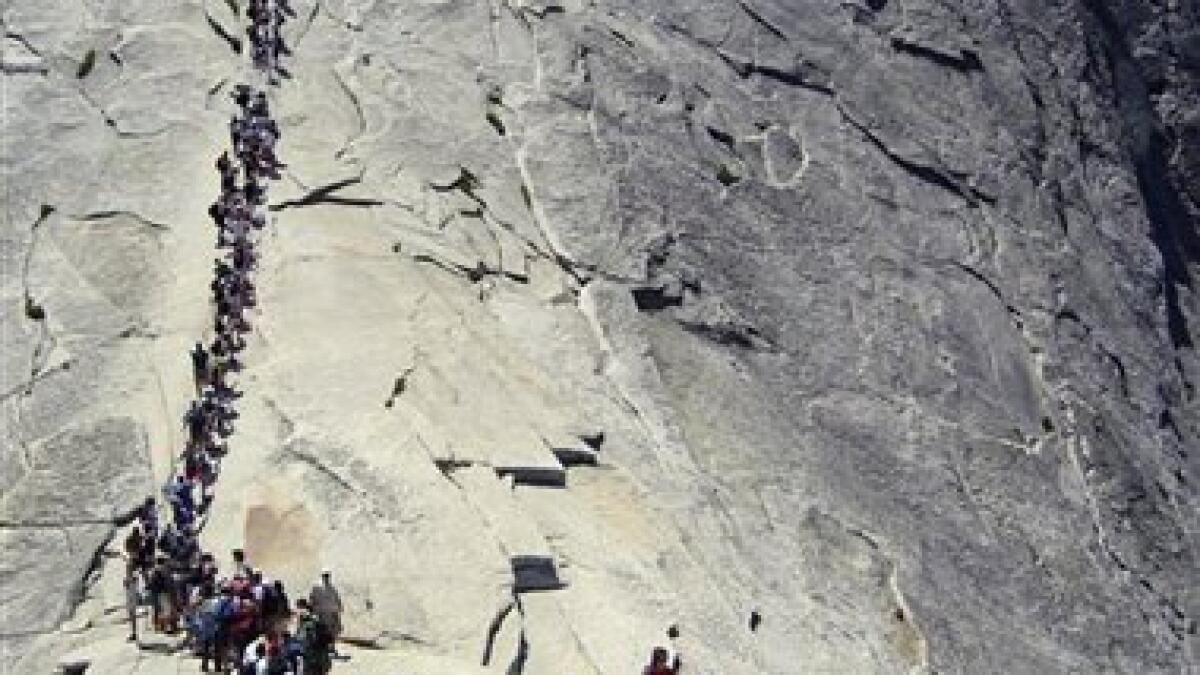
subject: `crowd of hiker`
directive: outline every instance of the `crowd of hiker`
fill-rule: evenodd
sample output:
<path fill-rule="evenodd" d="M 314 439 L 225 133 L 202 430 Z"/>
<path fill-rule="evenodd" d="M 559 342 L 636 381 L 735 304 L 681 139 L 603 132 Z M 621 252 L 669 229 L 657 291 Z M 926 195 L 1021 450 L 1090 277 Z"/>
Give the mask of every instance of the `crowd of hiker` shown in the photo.
<path fill-rule="evenodd" d="M 220 178 L 220 195 L 208 210 L 216 232 L 216 248 L 221 253 L 213 262 L 214 278 L 210 285 L 215 310 L 211 343 L 197 342 L 190 355 L 196 395 L 182 417 L 186 440 L 177 465 L 159 500 L 150 495 L 138 510 L 123 544 L 126 565 L 123 583 L 130 641 L 139 642 L 138 627 L 141 608 L 149 604 L 150 628 L 154 633 L 183 637 L 177 645 L 199 658 L 201 670 L 242 675 L 320 675 L 331 671 L 342 626 L 343 603 L 327 568 L 306 596 L 292 600 L 283 582 L 254 567 L 243 549 L 233 549 L 224 572 L 214 555 L 201 547 L 199 537 L 213 505 L 217 480 L 238 415 L 235 404 L 242 394 L 233 386 L 230 376 L 245 367 L 239 356 L 247 346 L 244 336 L 252 330 L 246 311 L 256 306 L 254 275 L 258 261 L 254 235 L 266 226 L 266 186 L 285 166 L 274 153 L 280 135 L 265 92 L 240 83 L 230 93 L 239 111 L 229 120 L 231 151 L 222 152 L 214 164 Z M 289 73 L 279 64 L 279 56 L 289 54 L 282 37 L 283 21 L 296 15 L 286 0 L 250 0 L 247 9 L 252 62 L 271 84 Z M 643 675 L 677 675 L 681 669 L 678 653 L 670 662 L 668 649 L 655 647 Z M 667 635 L 673 639 L 679 634 L 673 625 Z"/>
<path fill-rule="evenodd" d="M 224 573 L 213 554 L 202 549 L 198 538 L 213 504 L 215 486 L 238 415 L 235 404 L 241 394 L 232 384 L 230 375 L 244 368 L 239 356 L 246 346 L 244 337 L 251 329 L 246 310 L 255 306 L 256 233 L 265 226 L 266 185 L 284 167 L 274 152 L 280 134 L 264 91 L 239 83 L 230 94 L 239 111 L 230 120 L 231 149 L 216 159 L 221 194 L 208 210 L 216 231 L 217 256 L 211 288 L 215 310 L 211 343 L 197 342 L 190 355 L 196 395 L 183 416 L 185 442 L 178 467 L 163 491 L 162 502 L 150 495 L 138 511 L 124 543 L 126 564 L 124 586 L 131 641 L 138 641 L 139 608 L 149 604 L 152 632 L 184 636 L 181 644 L 201 660 L 201 669 L 258 675 L 327 673 L 331 668 L 341 625 L 342 602 L 327 569 L 307 597 L 291 600 L 283 582 L 252 566 L 242 549 L 234 550 Z M 286 16 L 295 16 L 285 0 L 252 0 L 247 8 L 253 63 L 271 82 L 279 71 L 278 55 L 287 53 L 279 30 Z"/>

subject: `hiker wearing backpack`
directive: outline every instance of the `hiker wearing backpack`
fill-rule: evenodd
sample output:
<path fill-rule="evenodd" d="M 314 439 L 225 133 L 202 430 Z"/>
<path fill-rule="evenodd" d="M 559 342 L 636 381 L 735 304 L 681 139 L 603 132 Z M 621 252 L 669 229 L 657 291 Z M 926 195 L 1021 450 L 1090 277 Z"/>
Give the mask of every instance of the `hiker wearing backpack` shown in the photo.
<path fill-rule="evenodd" d="M 166 632 L 169 625 L 170 616 L 173 611 L 171 596 L 171 579 L 166 557 L 160 556 L 151 571 L 146 585 L 152 604 L 152 621 L 153 629 L 157 632 Z"/>
<path fill-rule="evenodd" d="M 342 629 L 341 615 L 343 610 L 343 605 L 336 587 L 332 583 L 330 570 L 326 569 L 321 572 L 321 584 L 313 586 L 309 596 L 309 605 L 320 622 L 326 626 L 331 635 L 330 646 L 331 651 L 336 655 L 336 640 L 340 636 Z"/>
<path fill-rule="evenodd" d="M 219 671 L 223 661 L 217 657 L 217 652 L 219 625 L 219 616 L 221 598 L 213 593 L 211 587 L 202 586 L 202 600 L 194 618 L 196 640 L 201 662 L 201 672 L 208 672 L 209 661 L 213 662 L 215 668 Z"/>
<path fill-rule="evenodd" d="M 219 597 L 214 605 L 214 612 L 216 620 L 216 629 L 213 642 L 212 651 L 214 667 L 217 672 L 224 672 L 227 663 L 231 639 L 231 630 L 236 611 L 233 595 L 228 585 L 222 585 Z"/>
<path fill-rule="evenodd" d="M 302 647 L 302 671 L 307 675 L 323 675 L 329 672 L 332 666 L 330 651 L 333 641 L 333 637 L 326 624 L 320 621 L 310 610 L 309 603 L 304 599 L 299 599 L 296 604 L 299 617 L 297 625 L 297 631 Z"/>

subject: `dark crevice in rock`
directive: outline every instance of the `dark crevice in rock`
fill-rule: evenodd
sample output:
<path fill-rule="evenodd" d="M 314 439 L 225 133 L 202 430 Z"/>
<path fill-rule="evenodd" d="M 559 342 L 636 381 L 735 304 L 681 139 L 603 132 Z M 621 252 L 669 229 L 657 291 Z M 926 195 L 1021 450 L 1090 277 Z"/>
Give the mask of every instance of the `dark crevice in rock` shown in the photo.
<path fill-rule="evenodd" d="M 123 216 L 131 218 L 153 229 L 161 231 L 166 231 L 172 229 L 168 225 L 151 220 L 135 212 L 126 210 L 108 210 L 102 211 L 90 212 L 77 217 L 84 221 L 91 221 L 104 220 L 116 217 Z"/>
<path fill-rule="evenodd" d="M 86 600 L 89 589 L 98 581 L 103 564 L 107 549 L 117 531 L 115 527 L 110 527 L 91 555 L 88 565 L 83 571 L 79 578 L 73 582 L 69 592 L 66 609 L 59 618 L 59 622 L 74 616 L 80 605 Z M 124 525 L 132 522 L 136 508 L 120 525 Z M 63 534 L 70 547 L 70 536 L 69 531 L 64 529 Z"/>
<path fill-rule="evenodd" d="M 434 465 L 443 476 L 450 479 L 453 473 L 460 469 L 471 467 L 475 464 L 473 461 L 465 460 L 461 460 L 453 458 L 433 459 Z"/>
<path fill-rule="evenodd" d="M 469 267 L 443 260 L 427 253 L 419 253 L 410 257 L 414 262 L 431 264 L 450 273 L 463 277 L 473 284 L 478 283 L 486 278 L 498 276 L 518 283 L 526 284 L 530 281 L 528 275 L 492 267 L 481 261 L 474 267 Z"/>
<path fill-rule="evenodd" d="M 225 0 L 226 5 L 234 16 L 240 16 L 241 11 L 239 6 L 236 0 Z"/>
<path fill-rule="evenodd" d="M 711 323 L 699 321 L 682 321 L 678 323 L 687 332 L 722 346 L 733 347 L 743 350 L 768 353 L 777 352 L 778 348 L 770 341 L 763 337 L 758 330 L 751 326 L 727 322 Z"/>
<path fill-rule="evenodd" d="M 1169 408 L 1164 408 L 1160 413 L 1158 419 L 1158 425 L 1159 429 L 1163 429 L 1171 431 L 1177 441 L 1183 442 L 1184 438 L 1183 434 L 1178 426 Z"/>
<path fill-rule="evenodd" d="M 489 667 L 495 646 L 495 640 L 505 620 L 515 607 L 515 599 L 507 603 L 500 609 L 490 623 L 485 638 L 485 643 L 481 663 L 483 667 Z"/>
<path fill-rule="evenodd" d="M 623 33 L 610 27 L 608 30 L 610 36 L 627 48 L 631 50 L 635 48 L 635 43 Z"/>
<path fill-rule="evenodd" d="M 46 338 L 44 322 L 46 318 L 45 308 L 35 301 L 30 285 L 30 279 L 33 259 L 39 239 L 38 234 L 41 224 L 56 211 L 55 207 L 43 204 L 39 210 L 39 217 L 30 225 L 30 242 L 25 252 L 22 269 L 22 285 L 24 301 L 24 313 L 27 318 L 40 324 L 43 331 L 42 340 Z M 31 376 L 36 376 L 38 368 L 36 363 L 37 355 L 35 350 L 34 360 Z M 41 348 L 40 340 L 37 350 Z"/>
<path fill-rule="evenodd" d="M 228 82 L 228 78 L 222 78 L 206 91 L 205 98 L 205 108 L 211 110 L 213 98 L 221 91 Z"/>
<path fill-rule="evenodd" d="M 37 303 L 27 291 L 25 295 L 24 311 L 27 318 L 33 321 L 40 322 L 46 320 L 46 313 L 44 307 Z"/>
<path fill-rule="evenodd" d="M 682 305 L 682 295 L 668 293 L 664 287 L 639 287 L 630 291 L 636 307 L 640 311 L 650 313 L 658 312 L 671 307 L 678 307 Z"/>
<path fill-rule="evenodd" d="M 1083 4 L 1095 18 L 1101 29 L 1117 105 L 1124 129 L 1123 139 L 1133 159 L 1137 181 L 1152 230 L 1151 237 L 1163 260 L 1162 290 L 1166 303 L 1168 332 L 1174 348 L 1192 348 L 1194 344 L 1181 303 L 1178 287 L 1193 288 L 1189 265 L 1200 261 L 1200 236 L 1171 175 L 1167 156 L 1170 145 L 1150 97 L 1145 78 L 1115 17 L 1105 3 L 1098 0 L 1085 0 Z"/>
<path fill-rule="evenodd" d="M 790 87 L 796 87 L 810 90 L 828 96 L 835 96 L 836 92 L 830 85 L 828 75 L 820 82 L 814 80 L 798 70 L 783 70 L 775 67 L 739 60 L 719 49 L 714 49 L 716 54 L 743 79 L 748 79 L 755 75 L 784 84 Z"/>
<path fill-rule="evenodd" d="M 8 390 L 0 394 L 0 402 L 5 401 L 19 394 L 25 396 L 32 394 L 33 386 L 53 375 L 60 373 L 69 371 L 73 364 L 73 360 L 66 360 L 54 367 L 48 368 L 42 368 L 35 370 L 27 380 Z"/>
<path fill-rule="evenodd" d="M 594 451 L 599 451 L 604 442 L 606 437 L 604 431 L 585 434 L 580 434 L 579 437 L 586 445 Z"/>
<path fill-rule="evenodd" d="M 510 4 L 510 9 L 523 15 L 535 17 L 540 20 L 543 20 L 550 16 L 558 14 L 565 14 L 565 8 L 560 4 L 552 2 L 548 2 L 541 7 L 535 6 L 518 6 L 514 8 Z"/>
<path fill-rule="evenodd" d="M 20 44 L 27 52 L 26 58 L 0 58 L 0 72 L 7 75 L 14 74 L 30 73 L 45 76 L 49 74 L 49 68 L 44 61 L 41 52 L 32 45 L 24 36 L 12 31 L 5 31 L 5 38 L 13 40 Z"/>
<path fill-rule="evenodd" d="M 0 72 L 6 75 L 10 75 L 26 73 L 31 73 L 44 76 L 48 75 L 50 69 L 45 64 L 40 62 L 22 63 L 16 63 L 0 60 Z"/>
<path fill-rule="evenodd" d="M 979 271 L 963 263 L 954 263 L 956 267 L 974 279 L 984 284 L 990 291 L 1000 302 L 1010 314 L 1017 318 L 1021 317 L 1021 311 L 1010 303 L 1008 302 L 1000 288 L 992 281 Z"/>
<path fill-rule="evenodd" d="M 597 463 L 597 458 L 595 452 L 588 452 L 577 449 L 565 448 L 552 448 L 551 451 L 560 464 L 565 468 L 571 468 L 579 466 L 595 466 Z"/>
<path fill-rule="evenodd" d="M 950 54 L 927 46 L 912 42 L 895 35 L 891 40 L 891 46 L 899 52 L 912 56 L 925 59 L 944 67 L 963 73 L 979 72 L 983 70 L 983 63 L 975 52 L 968 50 L 960 50 L 958 55 Z"/>
<path fill-rule="evenodd" d="M 89 49 L 81 60 L 75 74 L 76 79 L 82 79 L 88 76 L 94 68 L 96 59 L 96 49 Z"/>
<path fill-rule="evenodd" d="M 325 464 L 309 452 L 298 450 L 287 445 L 282 452 L 287 455 L 296 459 L 308 465 L 314 469 L 344 490 L 360 496 L 364 495 L 363 491 L 356 488 L 348 481 L 337 472 Z"/>
<path fill-rule="evenodd" d="M 158 129 L 151 131 L 142 131 L 134 132 L 121 129 L 116 120 L 109 115 L 106 109 L 90 96 L 84 88 L 78 88 L 77 90 L 82 99 L 100 115 L 106 126 L 112 129 L 118 138 L 126 138 L 139 139 L 152 137 L 160 135 L 168 129 L 170 124 Z"/>
<path fill-rule="evenodd" d="M 407 378 L 415 371 L 415 365 L 406 369 L 395 379 L 391 393 L 385 402 L 384 407 L 389 409 L 393 407 L 396 399 L 404 393 L 407 387 Z"/>
<path fill-rule="evenodd" d="M 334 155 L 335 159 L 341 159 L 346 153 L 351 145 L 366 132 L 367 125 L 365 112 L 358 97 L 345 80 L 338 70 L 335 68 L 331 70 L 340 88 L 349 100 L 355 111 L 358 127 L 357 131 Z"/>
<path fill-rule="evenodd" d="M 958 195 L 972 207 L 977 207 L 981 201 L 993 206 L 996 202 L 996 198 L 964 184 L 950 173 L 942 168 L 921 164 L 897 154 L 880 138 L 864 124 L 855 119 L 840 103 L 838 107 L 844 120 L 861 133 L 866 139 L 895 164 L 917 179 Z"/>
<path fill-rule="evenodd" d="M 1112 364 L 1116 374 L 1121 393 L 1127 400 L 1130 396 L 1127 372 L 1123 362 L 1118 356 L 1103 345 L 1098 344 L 1097 346 L 1100 351 L 1109 361 Z"/>
<path fill-rule="evenodd" d="M 475 201 L 480 201 L 475 192 L 480 187 L 480 182 L 473 172 L 464 167 L 460 167 L 459 174 L 454 180 L 447 184 L 440 184 L 430 183 L 430 187 L 436 192 L 443 193 L 458 190 L 468 197 Z"/>
<path fill-rule="evenodd" d="M 232 51 L 237 54 L 242 54 L 242 42 L 240 38 L 230 34 L 205 8 L 204 13 L 207 24 L 214 33 L 228 44 Z"/>
<path fill-rule="evenodd" d="M 517 652 L 513 660 L 509 665 L 506 671 L 506 675 L 522 675 L 525 665 L 528 661 L 530 649 L 526 634 L 524 621 L 522 625 L 518 638 Z"/>
<path fill-rule="evenodd" d="M 491 111 L 488 111 L 485 116 L 487 121 L 492 127 L 500 137 L 506 136 L 506 127 L 495 112 Z"/>
<path fill-rule="evenodd" d="M 563 467 L 544 467 L 535 466 L 531 467 L 495 467 L 494 470 L 497 476 L 501 478 L 511 477 L 515 486 L 562 488 L 566 488 L 566 473 Z"/>
<path fill-rule="evenodd" d="M 729 187 L 735 185 L 743 179 L 731 170 L 729 165 L 723 163 L 718 166 L 716 176 L 716 180 L 724 186 Z"/>
<path fill-rule="evenodd" d="M 332 205 L 362 207 L 374 207 L 386 204 L 383 200 L 368 198 L 361 198 L 339 197 L 332 194 L 341 189 L 361 182 L 361 177 L 353 177 L 314 188 L 300 198 L 281 202 L 267 207 L 271 211 L 280 211 L 285 209 L 317 205 Z"/>
<path fill-rule="evenodd" d="M 745 0 L 739 0 L 738 3 L 745 13 L 759 25 L 780 40 L 787 41 L 788 39 L 784 32 L 764 17 Z"/>
<path fill-rule="evenodd" d="M 555 590 L 560 590 L 566 587 L 565 583 L 560 580 L 553 558 L 545 555 L 516 555 L 511 557 L 511 565 L 513 576 L 513 590 L 516 594 L 536 591 Z"/>
<path fill-rule="evenodd" d="M 14 40 L 18 42 L 33 55 L 38 57 L 42 56 L 41 51 L 33 46 L 22 34 L 12 31 L 5 30 L 5 38 Z"/>
<path fill-rule="evenodd" d="M 1057 311 L 1054 318 L 1056 323 L 1060 321 L 1068 321 L 1080 325 L 1089 334 L 1091 333 L 1091 329 L 1087 326 L 1073 309 L 1068 308 L 1064 308 Z"/>
<path fill-rule="evenodd" d="M 706 131 L 711 138 L 725 147 L 732 153 L 736 154 L 734 138 L 729 134 L 719 129 L 710 126 L 706 126 Z"/>

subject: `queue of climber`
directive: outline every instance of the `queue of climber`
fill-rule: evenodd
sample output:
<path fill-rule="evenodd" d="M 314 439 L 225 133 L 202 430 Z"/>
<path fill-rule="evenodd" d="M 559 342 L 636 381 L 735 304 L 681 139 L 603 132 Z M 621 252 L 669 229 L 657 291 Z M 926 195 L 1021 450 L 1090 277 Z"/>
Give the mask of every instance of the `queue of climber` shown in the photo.
<path fill-rule="evenodd" d="M 288 16 L 295 18 L 296 14 L 287 0 L 250 0 L 246 12 L 251 22 L 246 31 L 250 42 L 252 60 L 255 66 L 267 74 L 270 82 L 275 84 L 277 75 L 289 76 L 287 72 L 280 64 L 280 56 L 290 54 L 282 36 L 282 27 Z"/>
<path fill-rule="evenodd" d="M 208 211 L 216 229 L 216 248 L 224 253 L 214 260 L 214 278 L 211 284 L 215 312 L 212 343 L 197 342 L 190 355 L 196 394 L 183 417 L 185 440 L 180 469 L 162 492 L 171 518 L 160 520 L 160 501 L 150 496 L 139 510 L 123 545 L 127 564 L 124 582 L 131 641 L 138 641 L 138 607 L 149 604 L 153 632 L 184 637 L 181 647 L 192 650 L 204 671 L 264 674 L 320 674 L 330 671 L 341 626 L 342 602 L 327 569 L 307 596 L 292 602 L 283 583 L 249 564 L 243 550 L 232 551 L 229 568 L 223 574 L 214 555 L 202 549 L 198 538 L 215 497 L 214 489 L 238 415 L 234 404 L 241 395 L 230 382 L 230 375 L 244 368 L 239 356 L 246 346 L 244 335 L 252 329 L 245 311 L 257 304 L 253 276 L 257 261 L 253 234 L 265 226 L 266 181 L 278 177 L 279 162 L 273 149 L 280 136 L 264 93 L 240 84 L 231 93 L 239 111 L 230 122 L 232 154 L 225 152 L 215 161 L 221 184 L 220 196 Z"/>

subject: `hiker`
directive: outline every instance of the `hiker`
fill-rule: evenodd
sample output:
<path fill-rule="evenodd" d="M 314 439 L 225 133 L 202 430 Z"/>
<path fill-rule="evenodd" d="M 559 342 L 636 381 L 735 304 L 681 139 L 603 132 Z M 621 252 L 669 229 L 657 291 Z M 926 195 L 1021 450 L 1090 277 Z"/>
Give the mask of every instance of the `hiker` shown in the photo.
<path fill-rule="evenodd" d="M 200 478 L 201 488 L 201 500 L 198 511 L 202 514 L 206 514 L 211 506 L 215 496 L 214 491 L 217 474 L 217 468 L 216 461 L 206 453 L 201 460 Z"/>
<path fill-rule="evenodd" d="M 127 616 L 130 626 L 130 634 L 127 639 L 132 642 L 138 641 L 137 628 L 137 616 L 138 608 L 141 603 L 141 596 L 138 575 L 131 570 L 125 576 L 123 582 L 125 605 Z"/>
<path fill-rule="evenodd" d="M 230 638 L 235 654 L 241 655 L 254 637 L 254 630 L 257 624 L 258 609 L 250 595 L 248 587 L 243 586 L 243 590 L 234 596 L 234 613 L 230 630 Z"/>
<path fill-rule="evenodd" d="M 158 517 L 156 501 L 153 496 L 148 496 L 138 511 L 137 516 L 138 521 L 146 538 L 153 542 L 157 536 L 158 524 Z"/>
<path fill-rule="evenodd" d="M 284 629 L 281 636 L 281 654 L 284 665 L 284 672 L 289 673 L 300 673 L 304 649 L 303 641 L 296 635 Z"/>
<path fill-rule="evenodd" d="M 231 553 L 235 578 L 240 574 L 243 579 L 247 579 L 251 576 L 252 569 L 247 562 L 244 550 L 240 549 L 233 549 Z"/>
<path fill-rule="evenodd" d="M 213 604 L 216 621 L 216 629 L 213 642 L 212 653 L 215 671 L 224 672 L 228 657 L 231 640 L 232 626 L 236 611 L 236 605 L 233 593 L 228 585 L 221 585 L 219 595 Z"/>
<path fill-rule="evenodd" d="M 171 598 L 171 583 L 170 573 L 167 567 L 167 558 L 159 555 L 150 574 L 147 585 L 152 605 L 152 619 L 153 629 L 157 632 L 167 632 L 173 610 Z"/>
<path fill-rule="evenodd" d="M 310 604 L 302 598 L 296 601 L 296 610 L 298 615 L 297 628 L 297 635 L 302 646 L 302 670 L 305 675 L 323 675 L 331 670 L 332 664 L 330 653 L 333 642 L 333 638 L 326 624 L 320 621 L 311 611 Z"/>
<path fill-rule="evenodd" d="M 251 87 L 248 85 L 243 83 L 239 83 L 232 88 L 231 95 L 234 101 L 240 108 L 245 109 L 249 103 L 251 92 Z"/>
<path fill-rule="evenodd" d="M 204 587 L 201 592 L 201 597 L 198 608 L 194 615 L 194 622 L 197 646 L 201 662 L 201 672 L 207 672 L 210 660 L 219 671 L 221 661 L 217 657 L 217 640 L 219 629 L 218 611 L 221 599 L 215 595 L 211 587 Z"/>
<path fill-rule="evenodd" d="M 202 438 L 206 430 L 205 425 L 205 419 L 199 403 L 195 400 L 192 400 L 185 414 L 183 419 L 189 433 L 189 438 L 193 440 L 198 441 Z"/>
<path fill-rule="evenodd" d="M 309 603 L 318 620 L 327 626 L 331 635 L 330 646 L 331 651 L 336 655 L 336 640 L 340 637 L 342 630 L 341 614 L 344 608 L 338 592 L 331 582 L 331 572 L 328 568 L 321 571 L 321 583 L 312 587 L 309 596 Z"/>
<path fill-rule="evenodd" d="M 134 525 L 127 536 L 124 541 L 124 550 L 127 560 L 127 572 L 132 572 L 141 568 L 141 562 L 143 550 L 143 541 L 141 529 L 138 525 Z"/>
<path fill-rule="evenodd" d="M 209 369 L 209 355 L 205 350 L 202 343 L 198 341 L 191 353 L 195 383 L 197 394 L 206 383 L 207 385 Z"/>
<path fill-rule="evenodd" d="M 643 671 L 643 675 L 679 675 L 681 666 L 679 654 L 675 655 L 673 662 L 668 665 L 669 655 L 668 649 L 661 647 L 655 647 L 652 652 L 651 656 L 650 663 Z"/>
<path fill-rule="evenodd" d="M 267 669 L 268 665 L 267 656 L 267 646 L 265 636 L 260 635 L 247 644 L 241 656 L 242 660 L 242 666 L 239 672 L 245 675 L 267 675 Z"/>
<path fill-rule="evenodd" d="M 268 628 L 282 632 L 286 627 L 291 613 L 290 609 L 291 604 L 282 581 L 277 579 L 273 583 L 268 596 L 271 600 L 271 612 L 264 611 L 268 618 Z"/>

